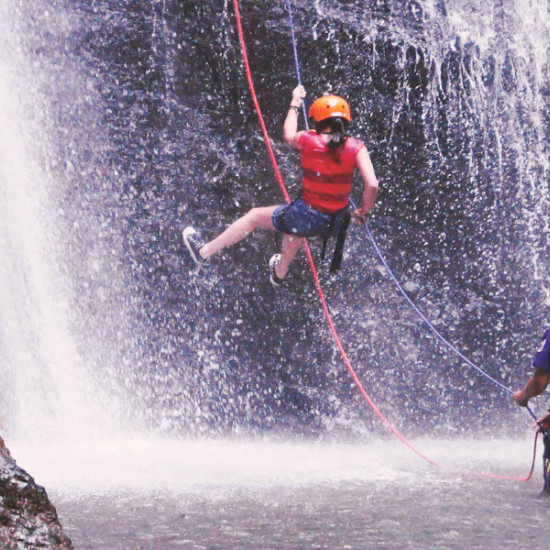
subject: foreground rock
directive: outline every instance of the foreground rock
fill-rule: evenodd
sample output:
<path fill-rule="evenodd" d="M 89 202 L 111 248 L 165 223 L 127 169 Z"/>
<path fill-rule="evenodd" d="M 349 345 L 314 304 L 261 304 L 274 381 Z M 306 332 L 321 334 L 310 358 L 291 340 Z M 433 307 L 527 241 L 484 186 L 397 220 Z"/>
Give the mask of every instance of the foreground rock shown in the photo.
<path fill-rule="evenodd" d="M 64 533 L 58 519 L 56 510 L 49 500 L 44 488 L 36 484 L 33 478 L 17 465 L 0 437 L 0 546 L 1 550 L 37 549 L 49 549 L 64 550 L 73 548 L 71 541 Z"/>

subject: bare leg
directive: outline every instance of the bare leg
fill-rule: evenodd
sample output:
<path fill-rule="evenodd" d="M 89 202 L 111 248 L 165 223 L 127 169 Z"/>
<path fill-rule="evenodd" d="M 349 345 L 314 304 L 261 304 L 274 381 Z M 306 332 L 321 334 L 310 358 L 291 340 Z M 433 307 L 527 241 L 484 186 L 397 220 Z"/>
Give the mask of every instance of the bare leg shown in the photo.
<path fill-rule="evenodd" d="M 302 244 L 303 240 L 302 238 L 286 234 L 285 233 L 283 240 L 281 251 L 281 259 L 275 268 L 275 272 L 278 278 L 283 279 L 287 273 L 289 266 Z"/>
<path fill-rule="evenodd" d="M 255 229 L 259 227 L 267 229 L 275 230 L 272 221 L 272 215 L 277 206 L 264 207 L 254 208 L 231 225 L 221 234 L 213 240 L 203 246 L 199 252 L 202 257 L 206 259 L 223 249 L 236 243 L 243 239 Z"/>

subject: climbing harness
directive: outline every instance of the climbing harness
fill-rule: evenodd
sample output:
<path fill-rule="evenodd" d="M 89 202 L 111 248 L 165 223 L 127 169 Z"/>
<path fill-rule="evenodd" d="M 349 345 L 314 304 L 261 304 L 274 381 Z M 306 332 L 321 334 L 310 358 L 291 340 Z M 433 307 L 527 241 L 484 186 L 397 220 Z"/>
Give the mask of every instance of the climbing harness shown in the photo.
<path fill-rule="evenodd" d="M 531 478 L 534 468 L 534 458 L 531 472 L 525 477 L 517 477 L 451 467 L 442 464 L 428 457 L 411 444 L 389 421 L 377 407 L 364 388 L 347 355 L 334 324 L 318 275 L 308 242 L 304 238 L 304 247 L 315 285 L 327 323 L 346 367 L 363 398 L 391 433 L 396 437 L 413 452 L 429 463 L 443 469 L 478 475 L 489 478 L 518 481 L 527 481 Z M 252 99 L 268 153 L 278 183 L 286 202 L 290 204 L 290 199 L 275 157 L 260 105 L 256 95 L 250 67 L 240 11 L 239 0 L 233 0 L 237 29 L 241 50 L 244 68 Z M 300 73 L 290 0 L 286 0 L 292 36 L 297 76 L 300 85 Z M 535 453 L 536 451 L 536 438 L 535 440 Z"/>
<path fill-rule="evenodd" d="M 336 236 L 336 242 L 329 270 L 330 273 L 335 273 L 340 269 L 343 257 L 343 251 L 347 234 L 348 227 L 351 220 L 351 214 L 348 207 L 347 207 L 340 212 L 333 215 L 330 222 L 330 234 L 333 234 L 334 229 L 337 229 Z M 321 260 L 324 260 L 328 239 L 326 235 L 323 239 L 321 254 Z"/>

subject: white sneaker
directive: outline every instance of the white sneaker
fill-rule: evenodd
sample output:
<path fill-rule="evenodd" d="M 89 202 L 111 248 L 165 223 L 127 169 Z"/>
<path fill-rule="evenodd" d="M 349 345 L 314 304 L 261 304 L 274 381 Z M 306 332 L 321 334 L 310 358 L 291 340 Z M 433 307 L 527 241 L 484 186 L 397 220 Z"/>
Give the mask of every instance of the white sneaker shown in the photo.
<path fill-rule="evenodd" d="M 184 243 L 191 257 L 195 263 L 199 266 L 204 266 L 207 260 L 202 257 L 199 252 L 202 246 L 202 244 L 197 232 L 192 226 L 187 226 L 183 231 L 183 237 Z"/>
<path fill-rule="evenodd" d="M 280 254 L 274 254 L 269 261 L 269 272 L 270 270 L 269 279 L 270 283 L 276 288 L 279 288 L 282 284 L 284 279 L 279 278 L 276 273 L 275 268 L 278 264 L 280 262 L 281 256 Z"/>

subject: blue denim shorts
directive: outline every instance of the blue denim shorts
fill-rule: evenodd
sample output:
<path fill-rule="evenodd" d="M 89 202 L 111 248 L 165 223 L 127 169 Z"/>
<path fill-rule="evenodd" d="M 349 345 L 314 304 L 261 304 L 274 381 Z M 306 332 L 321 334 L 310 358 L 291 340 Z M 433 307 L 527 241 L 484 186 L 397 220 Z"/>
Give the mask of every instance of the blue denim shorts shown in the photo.
<path fill-rule="evenodd" d="M 273 212 L 272 219 L 273 224 L 277 230 L 287 234 L 294 235 L 301 237 L 323 236 L 324 237 L 338 234 L 340 227 L 340 219 L 347 209 L 342 210 L 333 215 L 317 211 L 306 204 L 301 198 L 300 198 L 289 205 L 284 205 L 280 206 Z"/>

